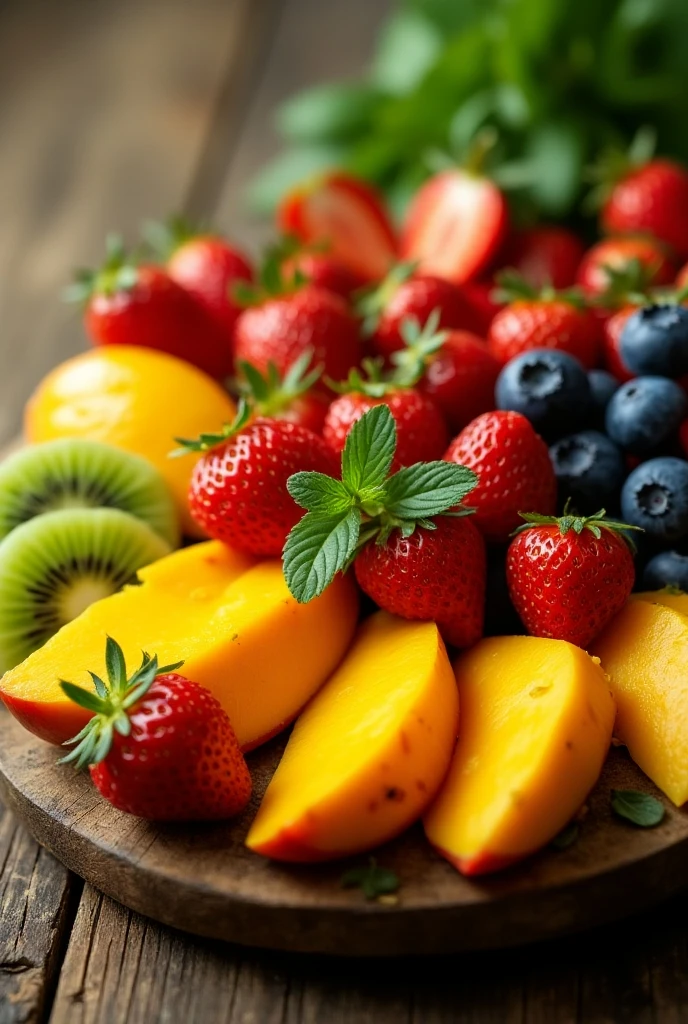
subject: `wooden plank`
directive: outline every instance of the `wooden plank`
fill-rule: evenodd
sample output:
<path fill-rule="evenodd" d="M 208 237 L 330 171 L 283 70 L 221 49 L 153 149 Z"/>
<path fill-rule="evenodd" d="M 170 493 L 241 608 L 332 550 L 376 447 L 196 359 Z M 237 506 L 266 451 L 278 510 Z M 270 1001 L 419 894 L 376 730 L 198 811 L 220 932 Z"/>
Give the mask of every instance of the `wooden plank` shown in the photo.
<path fill-rule="evenodd" d="M 55 364 L 84 345 L 78 316 L 59 301 L 59 292 L 75 265 L 97 262 L 102 256 L 104 236 L 115 228 L 133 240 L 143 217 L 163 216 L 182 205 L 202 167 L 209 127 L 214 123 L 216 100 L 224 84 L 240 93 L 240 83 L 229 74 L 236 53 L 251 53 L 251 40 L 244 31 L 254 0 L 165 0 L 132 0 L 84 5 L 77 0 L 22 0 L 21 4 L 3 5 L 0 12 L 0 131 L 5 142 L 0 171 L 0 306 L 3 328 L 0 338 L 0 363 L 3 368 L 3 401 L 0 405 L 0 443 L 17 433 L 23 404 L 40 377 Z"/>
<path fill-rule="evenodd" d="M 43 1012 L 51 997 L 71 921 L 71 897 L 77 896 L 80 885 L 51 855 L 37 847 L 8 811 L 0 807 L 0 944 L 0 1024 L 32 1024 L 43 1019 Z"/>

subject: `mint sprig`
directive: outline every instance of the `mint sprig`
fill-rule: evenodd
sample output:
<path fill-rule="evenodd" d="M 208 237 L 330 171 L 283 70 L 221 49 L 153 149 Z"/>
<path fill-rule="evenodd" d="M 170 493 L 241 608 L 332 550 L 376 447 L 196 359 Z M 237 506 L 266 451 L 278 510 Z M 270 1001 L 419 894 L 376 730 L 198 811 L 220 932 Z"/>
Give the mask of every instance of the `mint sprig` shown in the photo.
<path fill-rule="evenodd" d="M 287 484 L 289 493 L 307 512 L 289 534 L 283 551 L 283 571 L 289 590 L 299 603 L 306 603 L 321 594 L 339 572 L 345 570 L 363 547 L 371 541 L 384 545 L 397 528 L 405 538 L 411 536 L 417 527 L 435 529 L 434 517 L 440 515 L 467 515 L 473 510 L 461 507 L 461 502 L 477 483 L 477 475 L 466 467 L 444 462 L 419 463 L 390 474 L 397 441 L 395 421 L 387 405 L 379 405 L 365 413 L 349 432 L 341 460 L 341 480 L 317 472 L 301 472 L 291 476 Z"/>

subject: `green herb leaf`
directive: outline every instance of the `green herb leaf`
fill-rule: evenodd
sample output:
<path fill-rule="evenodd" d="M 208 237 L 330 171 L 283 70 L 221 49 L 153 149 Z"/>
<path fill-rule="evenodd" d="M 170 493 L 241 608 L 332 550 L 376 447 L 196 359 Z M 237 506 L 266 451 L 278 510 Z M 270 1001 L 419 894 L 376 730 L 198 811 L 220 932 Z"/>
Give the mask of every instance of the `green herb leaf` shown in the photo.
<path fill-rule="evenodd" d="M 477 475 L 466 467 L 447 462 L 437 461 L 426 463 L 420 463 L 400 470 L 389 479 L 386 489 L 385 507 L 388 513 L 399 518 L 408 519 L 425 518 L 442 513 L 459 504 L 476 485 L 478 480 Z"/>
<path fill-rule="evenodd" d="M 126 687 L 127 681 L 126 666 L 123 652 L 121 647 L 112 637 L 108 636 L 106 640 L 106 653 L 105 655 L 106 667 L 111 692 L 122 692 Z"/>
<path fill-rule="evenodd" d="M 294 527 L 287 538 L 283 556 L 283 571 L 289 590 L 299 603 L 306 603 L 321 594 L 332 581 L 337 572 L 346 566 L 357 544 L 360 529 L 361 515 L 359 509 L 352 508 L 330 515 L 320 515 L 309 511 Z"/>
<path fill-rule="evenodd" d="M 651 828 L 659 825 L 664 818 L 666 812 L 663 804 L 650 794 L 632 790 L 612 790 L 611 799 L 612 809 L 616 815 L 639 827 L 646 828 Z"/>
<path fill-rule="evenodd" d="M 278 126 L 285 137 L 298 143 L 316 143 L 345 141 L 357 133 L 368 128 L 371 116 L 381 102 L 382 95 L 379 90 L 364 84 L 328 83 L 313 87 L 290 98 L 281 106 L 277 119 Z"/>
<path fill-rule="evenodd" d="M 287 488 L 290 494 L 299 505 L 311 512 L 326 515 L 334 515 L 344 512 L 352 507 L 354 499 L 342 482 L 319 472 L 306 471 L 294 474 L 287 480 Z"/>
<path fill-rule="evenodd" d="M 394 893 L 399 889 L 400 881 L 396 873 L 391 869 L 379 866 L 373 857 L 366 867 L 348 869 L 341 877 L 341 887 L 346 888 L 360 887 L 366 898 L 370 900 Z"/>
<path fill-rule="evenodd" d="M 570 847 L 578 840 L 580 832 L 579 824 L 575 821 L 571 821 L 559 832 L 551 842 L 550 846 L 557 850 L 564 850 Z"/>
<path fill-rule="evenodd" d="M 387 477 L 396 447 L 396 425 L 388 406 L 383 404 L 368 411 L 351 429 L 347 437 L 342 457 L 342 481 L 352 494 L 357 494 L 363 489 L 382 487 Z"/>
<path fill-rule="evenodd" d="M 74 702 L 85 709 L 99 714 L 103 707 L 103 701 L 98 695 L 72 683 L 67 681 L 61 680 L 59 685 L 67 697 Z"/>

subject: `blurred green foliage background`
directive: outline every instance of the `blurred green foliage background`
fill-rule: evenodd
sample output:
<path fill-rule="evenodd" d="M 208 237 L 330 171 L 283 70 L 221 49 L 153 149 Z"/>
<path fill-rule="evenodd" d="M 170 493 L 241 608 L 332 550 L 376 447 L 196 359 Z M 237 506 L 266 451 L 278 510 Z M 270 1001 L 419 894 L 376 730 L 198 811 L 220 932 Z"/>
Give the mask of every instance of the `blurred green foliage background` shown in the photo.
<path fill-rule="evenodd" d="M 626 147 L 640 125 L 656 126 L 659 152 L 688 160 L 688 0 L 401 0 L 381 33 L 373 62 L 364 81 L 323 84 L 290 98 L 276 114 L 285 149 L 254 184 L 250 194 L 255 209 L 271 210 L 285 189 L 307 175 L 332 166 L 342 166 L 382 186 L 396 212 L 403 209 L 410 196 L 446 153 L 458 160 L 479 129 L 490 124 L 499 131 L 499 144 L 492 158 L 498 179 L 514 189 L 515 209 L 523 220 L 545 217 L 578 220 L 584 187 L 584 169 L 601 151 L 612 146 Z"/>

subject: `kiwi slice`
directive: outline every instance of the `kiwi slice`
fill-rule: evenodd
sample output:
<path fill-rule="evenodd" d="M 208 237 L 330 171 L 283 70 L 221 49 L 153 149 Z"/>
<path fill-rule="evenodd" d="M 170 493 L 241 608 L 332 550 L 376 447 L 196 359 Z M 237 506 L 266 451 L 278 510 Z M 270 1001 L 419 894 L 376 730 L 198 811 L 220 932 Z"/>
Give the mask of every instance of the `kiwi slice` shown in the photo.
<path fill-rule="evenodd" d="M 101 442 L 81 439 L 59 439 L 21 449 L 0 464 L 0 540 L 24 522 L 46 512 L 69 508 L 114 508 L 131 514 L 145 522 L 175 548 L 179 543 L 179 526 L 175 505 L 164 480 L 156 468 L 144 458 Z"/>
<path fill-rule="evenodd" d="M 78 616 L 92 603 L 115 592 L 128 582 L 135 582 L 137 570 L 169 553 L 171 546 L 144 522 L 127 513 L 113 509 L 69 509 L 49 512 L 31 519 L 14 530 L 0 544 L 0 674 L 18 664 L 46 642 L 60 627 Z"/>

